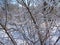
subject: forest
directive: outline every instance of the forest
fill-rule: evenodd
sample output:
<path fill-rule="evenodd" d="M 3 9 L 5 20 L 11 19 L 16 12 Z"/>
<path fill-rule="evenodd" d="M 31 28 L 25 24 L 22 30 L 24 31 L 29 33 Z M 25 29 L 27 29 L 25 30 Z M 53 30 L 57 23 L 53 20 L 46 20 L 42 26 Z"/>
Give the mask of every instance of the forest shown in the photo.
<path fill-rule="evenodd" d="M 0 0 L 0 45 L 60 45 L 60 0 Z"/>

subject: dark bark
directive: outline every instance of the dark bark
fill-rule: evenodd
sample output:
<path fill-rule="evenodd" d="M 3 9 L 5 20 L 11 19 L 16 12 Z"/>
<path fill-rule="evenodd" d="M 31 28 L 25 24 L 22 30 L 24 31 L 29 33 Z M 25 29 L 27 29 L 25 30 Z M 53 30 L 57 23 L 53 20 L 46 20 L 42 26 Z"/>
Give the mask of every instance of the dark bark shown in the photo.
<path fill-rule="evenodd" d="M 3 28 L 5 32 L 8 36 L 13 44 L 13 45 L 17 45 L 17 43 L 15 41 L 10 35 L 7 30 L 7 27 L 3 25 L 0 23 L 1 27 Z"/>
<path fill-rule="evenodd" d="M 60 35 L 54 44 L 55 45 L 56 45 L 57 41 L 58 42 L 60 38 Z"/>

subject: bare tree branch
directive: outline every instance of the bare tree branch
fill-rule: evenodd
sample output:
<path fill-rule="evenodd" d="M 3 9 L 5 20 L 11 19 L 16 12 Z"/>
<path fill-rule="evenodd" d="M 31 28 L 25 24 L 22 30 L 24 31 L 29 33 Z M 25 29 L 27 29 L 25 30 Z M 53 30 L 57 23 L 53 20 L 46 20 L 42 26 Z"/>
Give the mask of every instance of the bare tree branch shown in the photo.
<path fill-rule="evenodd" d="M 0 43 L 3 45 L 4 45 L 4 44 L 1 40 Z"/>
<path fill-rule="evenodd" d="M 57 41 L 58 42 L 60 38 L 60 35 L 56 41 L 55 41 L 54 45 L 56 45 Z"/>
<path fill-rule="evenodd" d="M 7 0 L 5 0 L 5 14 L 6 18 L 5 25 L 6 27 L 7 21 L 7 8 L 8 4 Z"/>
<path fill-rule="evenodd" d="M 11 40 L 13 44 L 13 45 L 17 45 L 17 43 L 15 41 L 10 35 L 7 30 L 8 30 L 7 27 L 6 27 L 0 23 L 1 27 L 5 30 L 5 32 Z"/>

